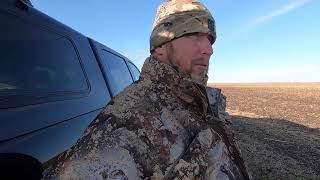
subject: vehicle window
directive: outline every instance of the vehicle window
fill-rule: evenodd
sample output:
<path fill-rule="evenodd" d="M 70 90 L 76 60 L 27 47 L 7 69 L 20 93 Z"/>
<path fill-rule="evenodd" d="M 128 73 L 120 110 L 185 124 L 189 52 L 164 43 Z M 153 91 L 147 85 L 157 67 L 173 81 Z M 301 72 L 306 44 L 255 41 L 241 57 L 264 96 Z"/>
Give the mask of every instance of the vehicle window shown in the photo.
<path fill-rule="evenodd" d="M 0 20 L 1 24 L 0 33 L 0 96 L 28 94 L 46 93 L 72 91 L 81 91 L 89 88 L 77 55 L 73 45 L 67 38 L 54 33 L 24 22 L 15 17 L 0 13 Z"/>
<path fill-rule="evenodd" d="M 132 73 L 134 81 L 135 81 L 139 80 L 140 72 L 136 66 L 130 62 L 129 61 L 128 65 Z"/>
<path fill-rule="evenodd" d="M 116 95 L 133 82 L 133 81 L 128 68 L 125 62 L 122 58 L 111 53 L 107 51 L 103 50 L 103 56 L 104 58 L 102 63 L 104 67 L 104 68 L 108 75 L 108 79 L 111 87 L 112 95 Z"/>

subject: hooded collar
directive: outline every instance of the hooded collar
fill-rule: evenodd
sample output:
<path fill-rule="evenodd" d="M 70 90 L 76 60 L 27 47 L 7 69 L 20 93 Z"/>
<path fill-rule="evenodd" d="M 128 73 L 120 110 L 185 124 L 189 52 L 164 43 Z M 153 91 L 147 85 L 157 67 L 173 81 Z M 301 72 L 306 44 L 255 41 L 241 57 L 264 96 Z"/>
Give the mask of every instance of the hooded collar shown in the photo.
<path fill-rule="evenodd" d="M 185 102 L 189 104 L 200 106 L 204 114 L 207 112 L 208 105 L 208 101 L 206 93 L 206 88 L 204 85 L 197 82 L 191 78 L 190 74 L 184 73 L 169 65 L 161 62 L 150 55 L 146 60 L 143 65 L 141 73 L 141 77 L 144 81 L 149 82 L 152 87 L 155 88 L 164 87 L 168 87 L 169 91 Z"/>

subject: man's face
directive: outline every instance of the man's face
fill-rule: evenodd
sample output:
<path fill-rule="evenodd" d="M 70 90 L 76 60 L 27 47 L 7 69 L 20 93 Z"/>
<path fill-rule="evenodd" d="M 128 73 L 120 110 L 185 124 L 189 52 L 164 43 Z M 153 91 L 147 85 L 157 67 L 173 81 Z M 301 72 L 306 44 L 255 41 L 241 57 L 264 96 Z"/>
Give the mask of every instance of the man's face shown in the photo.
<path fill-rule="evenodd" d="M 166 54 L 169 62 L 184 72 L 190 74 L 193 79 L 201 81 L 204 79 L 208 72 L 210 55 L 211 57 L 213 50 L 208 35 L 204 33 L 194 33 L 178 38 L 166 44 Z"/>

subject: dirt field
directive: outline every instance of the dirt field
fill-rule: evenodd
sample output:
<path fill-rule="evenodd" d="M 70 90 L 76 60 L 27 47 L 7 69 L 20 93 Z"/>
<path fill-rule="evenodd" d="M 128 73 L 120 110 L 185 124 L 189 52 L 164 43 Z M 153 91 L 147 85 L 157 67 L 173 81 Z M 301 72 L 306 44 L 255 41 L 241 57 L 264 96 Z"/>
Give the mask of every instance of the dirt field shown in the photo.
<path fill-rule="evenodd" d="M 290 83 L 286 84 L 274 83 L 276 84 L 212 84 L 212 86 L 221 88 L 223 92 L 227 97 L 227 110 L 232 117 L 233 125 L 240 148 L 252 174 L 255 179 L 320 179 L 320 83 L 300 83 L 294 84 Z"/>

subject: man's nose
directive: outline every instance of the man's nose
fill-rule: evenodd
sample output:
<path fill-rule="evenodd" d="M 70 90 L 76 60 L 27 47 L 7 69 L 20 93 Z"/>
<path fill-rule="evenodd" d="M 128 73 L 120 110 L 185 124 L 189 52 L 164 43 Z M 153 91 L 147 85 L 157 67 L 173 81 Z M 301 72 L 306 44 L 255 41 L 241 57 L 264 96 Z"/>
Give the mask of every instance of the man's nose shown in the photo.
<path fill-rule="evenodd" d="M 202 45 L 202 54 L 204 54 L 210 56 L 213 54 L 213 49 L 210 41 L 209 38 L 203 38 Z"/>

